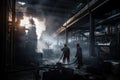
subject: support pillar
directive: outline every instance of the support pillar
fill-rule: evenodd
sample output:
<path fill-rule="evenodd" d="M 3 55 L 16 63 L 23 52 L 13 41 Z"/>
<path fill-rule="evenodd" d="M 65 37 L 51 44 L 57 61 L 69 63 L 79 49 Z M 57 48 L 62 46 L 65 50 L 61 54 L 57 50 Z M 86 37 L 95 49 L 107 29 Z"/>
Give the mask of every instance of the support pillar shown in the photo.
<path fill-rule="evenodd" d="M 91 12 L 89 12 L 90 25 L 90 32 L 89 36 L 90 40 L 90 43 L 89 50 L 90 48 L 89 52 L 90 50 L 90 55 L 95 57 L 96 56 L 95 51 L 95 33 L 94 35 L 95 29 L 93 17 Z"/>
<path fill-rule="evenodd" d="M 7 48 L 6 50 L 7 44 L 7 35 L 6 37 L 7 33 L 6 35 L 7 27 L 7 0 L 1 0 L 0 5 L 0 42 L 1 46 L 0 53 L 0 73 L 2 74 L 1 79 L 6 80 L 6 76 L 5 78 L 6 74 L 5 75 L 6 71 L 5 73 L 6 64 L 6 56 Z"/>

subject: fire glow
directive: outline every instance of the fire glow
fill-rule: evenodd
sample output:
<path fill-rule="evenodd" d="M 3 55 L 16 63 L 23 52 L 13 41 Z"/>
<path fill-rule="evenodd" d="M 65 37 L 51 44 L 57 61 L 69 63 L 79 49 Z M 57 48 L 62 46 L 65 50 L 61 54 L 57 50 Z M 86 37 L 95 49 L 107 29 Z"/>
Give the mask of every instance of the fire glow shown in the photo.
<path fill-rule="evenodd" d="M 42 42 L 39 40 L 41 36 L 42 32 L 46 30 L 45 21 L 45 19 L 43 20 L 42 21 L 35 17 L 31 17 L 23 16 L 23 18 L 20 22 L 20 26 L 27 28 L 25 29 L 30 29 L 32 26 L 36 27 L 36 32 L 38 41 L 37 39 L 37 46 L 36 44 L 37 48 L 36 51 L 38 52 L 42 52 L 42 48 L 43 49 L 45 45 L 40 43 Z M 32 24 L 30 23 L 30 19 L 33 19 L 34 24 Z M 27 30 L 27 31 L 28 31 L 29 30 Z M 27 32 L 26 33 L 27 35 Z"/>
<path fill-rule="evenodd" d="M 45 21 L 46 20 L 41 21 L 38 19 L 34 17 L 33 16 L 33 20 L 35 24 L 34 27 L 35 25 L 36 29 L 37 38 L 38 40 L 41 36 L 42 32 L 46 30 Z M 32 26 L 34 25 L 30 24 L 30 21 L 28 21 L 32 18 L 31 17 L 23 16 L 23 18 L 20 22 L 20 26 L 22 26 L 26 28 L 27 29 L 28 29 Z"/>

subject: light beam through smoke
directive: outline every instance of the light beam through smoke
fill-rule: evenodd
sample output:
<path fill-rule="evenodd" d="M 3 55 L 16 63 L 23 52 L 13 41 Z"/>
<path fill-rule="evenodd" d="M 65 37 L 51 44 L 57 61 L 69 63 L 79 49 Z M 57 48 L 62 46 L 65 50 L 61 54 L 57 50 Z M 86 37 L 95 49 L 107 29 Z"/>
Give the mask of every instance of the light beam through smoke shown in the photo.
<path fill-rule="evenodd" d="M 40 39 L 42 32 L 46 30 L 45 21 L 45 19 L 42 21 L 37 18 L 34 17 L 32 18 L 34 22 L 34 25 L 36 28 L 37 40 L 38 38 L 37 43 L 37 52 L 42 52 L 42 51 L 43 48 L 41 48 L 45 46 L 44 42 L 43 44 L 39 44 L 41 43 L 39 39 Z M 22 26 L 26 28 L 27 29 L 28 29 L 32 26 L 33 26 L 30 22 L 31 17 L 23 16 L 23 18 L 20 22 L 20 26 Z"/>

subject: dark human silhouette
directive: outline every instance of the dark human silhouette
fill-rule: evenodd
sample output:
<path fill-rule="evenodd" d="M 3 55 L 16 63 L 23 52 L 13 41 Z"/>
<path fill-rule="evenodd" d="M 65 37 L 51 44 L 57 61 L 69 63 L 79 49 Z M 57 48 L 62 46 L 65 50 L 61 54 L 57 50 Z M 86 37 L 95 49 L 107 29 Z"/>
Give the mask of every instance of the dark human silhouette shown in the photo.
<path fill-rule="evenodd" d="M 76 61 L 75 61 L 77 65 L 77 68 L 80 69 L 80 67 L 81 67 L 83 63 L 82 62 L 82 48 L 81 48 L 79 43 L 77 43 L 76 46 L 76 53 L 75 58 L 76 56 Z"/>
<path fill-rule="evenodd" d="M 60 50 L 63 51 L 63 63 L 65 63 L 66 59 L 68 64 L 70 61 L 70 50 L 68 46 L 67 48 L 67 44 L 64 44 L 64 47 Z"/>

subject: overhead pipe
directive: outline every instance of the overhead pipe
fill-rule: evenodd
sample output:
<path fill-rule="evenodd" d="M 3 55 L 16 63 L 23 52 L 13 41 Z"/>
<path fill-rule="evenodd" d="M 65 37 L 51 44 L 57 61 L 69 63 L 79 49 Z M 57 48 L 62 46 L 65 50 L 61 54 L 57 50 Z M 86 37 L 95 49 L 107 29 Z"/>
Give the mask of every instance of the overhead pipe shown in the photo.
<path fill-rule="evenodd" d="M 56 36 L 62 32 L 66 29 L 68 28 L 75 23 L 89 14 L 88 9 L 89 9 L 100 0 L 93 0 L 89 3 L 77 13 L 72 17 L 65 22 L 54 34 L 54 36 Z M 108 2 L 110 0 L 106 0 L 104 1 L 97 6 L 95 8 L 91 9 L 91 13 L 92 12 L 101 6 Z M 86 13 L 86 11 L 87 11 L 87 12 Z"/>

